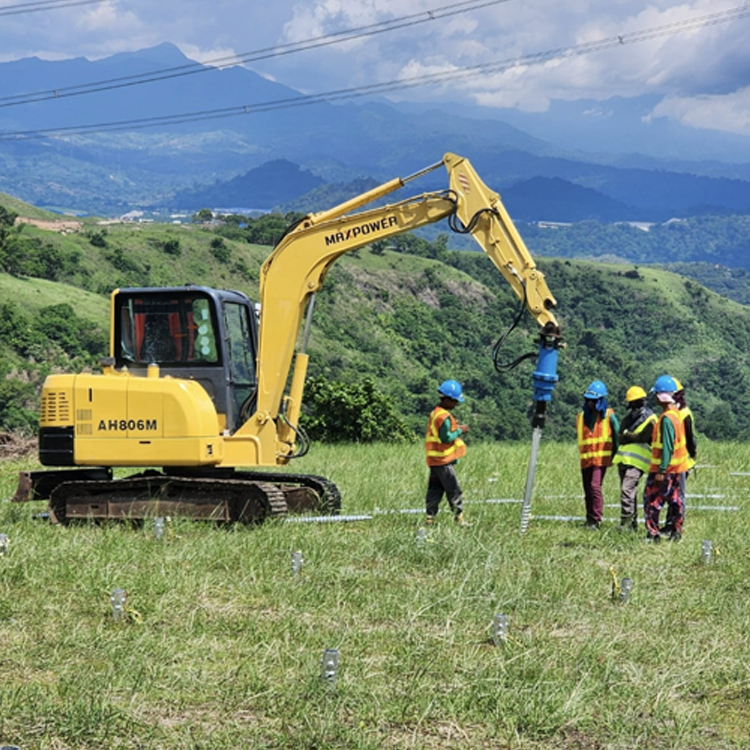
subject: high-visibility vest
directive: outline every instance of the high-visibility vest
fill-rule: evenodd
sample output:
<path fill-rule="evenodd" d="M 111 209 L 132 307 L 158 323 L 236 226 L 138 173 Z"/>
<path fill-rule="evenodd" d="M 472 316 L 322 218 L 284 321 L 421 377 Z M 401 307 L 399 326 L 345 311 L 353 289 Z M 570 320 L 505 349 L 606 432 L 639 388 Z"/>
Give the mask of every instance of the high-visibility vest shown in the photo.
<path fill-rule="evenodd" d="M 613 460 L 613 464 L 621 464 L 637 468 L 644 472 L 648 471 L 651 460 L 652 449 L 649 443 L 634 442 L 623 445 L 621 444 Z M 654 425 L 657 420 L 657 416 L 651 413 L 636 429 L 632 431 L 634 435 L 639 435 L 645 431 L 647 427 Z"/>
<path fill-rule="evenodd" d="M 691 409 L 687 406 L 686 406 L 678 410 L 678 412 L 680 419 L 683 425 L 688 416 L 692 418 L 693 426 L 693 431 L 695 428 L 695 421 Z M 695 464 L 695 460 L 688 453 L 687 458 L 687 467 L 686 471 L 691 470 Z"/>
<path fill-rule="evenodd" d="M 449 464 L 454 462 L 466 454 L 466 445 L 460 437 L 451 443 L 443 443 L 440 439 L 440 428 L 446 419 L 450 420 L 450 431 L 455 431 L 458 427 L 455 419 L 449 411 L 437 405 L 429 416 L 425 440 L 426 458 L 428 466 L 440 466 Z"/>
<path fill-rule="evenodd" d="M 668 419 L 673 424 L 675 433 L 674 448 L 670 463 L 665 472 L 666 474 L 683 473 L 687 471 L 687 461 L 688 455 L 686 445 L 684 423 L 677 410 L 670 410 L 663 411 L 657 422 L 652 443 L 651 463 L 649 469 L 649 473 L 658 473 L 663 453 L 663 441 L 662 424 L 664 419 Z"/>
<path fill-rule="evenodd" d="M 577 416 L 577 434 L 581 468 L 587 468 L 593 466 L 600 466 L 609 467 L 612 462 L 613 441 L 610 417 L 615 412 L 609 407 L 603 419 L 598 413 L 593 429 L 589 429 L 585 424 L 583 412 L 579 412 Z"/>

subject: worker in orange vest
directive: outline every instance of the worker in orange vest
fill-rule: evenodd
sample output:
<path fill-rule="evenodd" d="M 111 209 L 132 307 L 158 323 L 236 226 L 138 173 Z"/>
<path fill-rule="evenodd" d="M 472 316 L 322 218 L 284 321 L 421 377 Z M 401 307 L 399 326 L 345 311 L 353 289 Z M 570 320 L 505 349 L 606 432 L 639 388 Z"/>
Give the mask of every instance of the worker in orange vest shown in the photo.
<path fill-rule="evenodd" d="M 457 423 L 451 412 L 464 399 L 461 385 L 455 380 L 446 380 L 439 387 L 440 401 L 430 414 L 426 431 L 425 446 L 427 464 L 430 472 L 426 497 L 426 525 L 433 525 L 443 496 L 446 495 L 456 523 L 460 525 L 466 525 L 463 514 L 462 490 L 455 471 L 455 466 L 466 453 L 466 447 L 462 438 L 468 431 L 468 425 Z"/>
<path fill-rule="evenodd" d="M 644 492 L 644 514 L 647 531 L 647 540 L 651 542 L 659 542 L 664 535 L 659 527 L 659 517 L 664 504 L 668 505 L 668 518 L 669 522 L 668 537 L 671 541 L 679 541 L 682 537 L 684 517 L 684 504 L 681 491 L 682 475 L 688 470 L 689 462 L 684 421 L 680 416 L 674 397 L 678 389 L 675 379 L 668 375 L 658 377 L 652 390 L 662 411 L 655 427 L 653 436 L 651 462 Z"/>
<path fill-rule="evenodd" d="M 612 463 L 612 459 L 618 448 L 619 421 L 607 402 L 607 388 L 601 380 L 594 380 L 584 392 L 584 409 L 578 413 L 576 422 L 580 464 L 586 509 L 586 527 L 591 530 L 599 529 L 603 514 L 603 506 L 602 483 L 607 469 Z"/>
<path fill-rule="evenodd" d="M 685 431 L 686 448 L 688 452 L 687 468 L 685 472 L 680 474 L 680 489 L 682 504 L 683 523 L 687 509 L 686 500 L 686 485 L 687 479 L 696 463 L 697 445 L 694 423 L 694 419 L 692 411 L 686 402 L 685 391 L 683 385 L 678 379 L 674 378 L 677 390 L 674 394 L 674 399 L 680 418 L 683 423 Z M 667 520 L 660 532 L 662 536 L 670 535 L 674 529 L 674 524 L 668 512 Z"/>

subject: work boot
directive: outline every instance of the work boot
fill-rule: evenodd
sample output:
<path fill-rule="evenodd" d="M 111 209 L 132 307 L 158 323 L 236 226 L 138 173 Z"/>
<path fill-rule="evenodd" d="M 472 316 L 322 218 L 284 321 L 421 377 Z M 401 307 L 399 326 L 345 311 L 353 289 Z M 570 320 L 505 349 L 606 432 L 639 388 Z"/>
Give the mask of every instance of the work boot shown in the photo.
<path fill-rule="evenodd" d="M 456 525 L 466 527 L 472 526 L 464 518 L 463 512 L 459 512 L 454 518 Z"/>
<path fill-rule="evenodd" d="M 623 515 L 622 514 L 619 529 L 620 527 L 620 531 L 627 532 L 633 531 L 637 530 L 637 518 L 632 515 Z"/>

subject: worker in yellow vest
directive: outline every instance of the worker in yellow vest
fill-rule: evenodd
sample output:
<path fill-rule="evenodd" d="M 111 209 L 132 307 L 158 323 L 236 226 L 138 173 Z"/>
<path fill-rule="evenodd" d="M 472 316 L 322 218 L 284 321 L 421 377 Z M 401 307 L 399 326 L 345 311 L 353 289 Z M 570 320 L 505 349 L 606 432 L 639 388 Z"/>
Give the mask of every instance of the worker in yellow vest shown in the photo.
<path fill-rule="evenodd" d="M 584 409 L 578 413 L 576 422 L 578 447 L 586 511 L 585 527 L 591 530 L 599 529 L 603 514 L 603 506 L 602 483 L 607 469 L 612 463 L 612 459 L 618 448 L 619 422 L 613 410 L 608 406 L 607 397 L 608 393 L 605 384 L 599 380 L 594 380 L 584 392 Z"/>
<path fill-rule="evenodd" d="M 684 421 L 680 418 L 674 398 L 677 387 L 675 379 L 668 375 L 662 375 L 656 379 L 653 389 L 658 403 L 662 409 L 654 430 L 651 459 L 644 494 L 644 513 L 648 542 L 659 542 L 668 532 L 668 538 L 673 541 L 678 541 L 682 538 L 684 515 L 684 508 L 680 490 L 681 477 L 687 470 L 689 456 L 686 445 Z M 668 507 L 668 518 L 671 524 L 667 533 L 663 533 L 659 526 L 659 514 L 666 503 Z"/>
<path fill-rule="evenodd" d="M 464 398 L 460 383 L 453 379 L 442 382 L 438 389 L 440 400 L 429 416 L 425 441 L 426 458 L 429 469 L 429 478 L 426 499 L 426 525 L 433 525 L 443 496 L 446 495 L 456 523 L 466 526 L 463 513 L 462 490 L 455 471 L 455 466 L 466 453 L 466 447 L 462 438 L 468 431 L 468 425 L 457 423 L 451 412 Z"/>
<path fill-rule="evenodd" d="M 634 385 L 626 392 L 626 400 L 629 411 L 622 421 L 619 434 L 619 447 L 613 460 L 613 464 L 617 465 L 620 479 L 621 520 L 619 525 L 622 530 L 637 530 L 637 496 L 640 479 L 649 469 L 651 457 L 651 446 L 653 431 L 657 418 L 653 411 L 646 405 L 647 393 L 641 386 Z"/>

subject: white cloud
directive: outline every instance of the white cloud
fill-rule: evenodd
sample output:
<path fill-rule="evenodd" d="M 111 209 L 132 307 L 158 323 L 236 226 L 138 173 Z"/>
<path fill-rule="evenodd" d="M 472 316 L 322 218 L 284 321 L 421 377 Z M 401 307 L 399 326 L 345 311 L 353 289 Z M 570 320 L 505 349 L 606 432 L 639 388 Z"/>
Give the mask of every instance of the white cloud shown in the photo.
<path fill-rule="evenodd" d="M 750 74 L 750 56 L 746 40 L 750 27 L 750 18 L 712 25 L 673 36 L 668 25 L 733 8 L 737 0 L 567 0 L 562 4 L 543 0 L 508 0 L 489 7 L 339 44 L 266 60 L 251 65 L 262 75 L 303 91 L 320 92 L 500 61 L 521 61 L 505 70 L 392 94 L 396 97 L 470 99 L 488 106 L 544 111 L 552 100 L 595 99 L 656 93 L 669 97 L 660 115 L 698 123 L 712 122 L 735 132 L 744 128 L 743 103 Z M 272 3 L 249 3 L 245 0 L 127 0 L 105 0 L 101 4 L 3 17 L 0 26 L 0 59 L 8 60 L 33 55 L 51 59 L 79 56 L 94 58 L 171 41 L 190 57 L 202 62 L 294 41 L 299 41 L 447 6 L 442 0 L 276 0 Z M 661 27 L 651 40 L 529 65 L 528 56 L 549 50 L 563 50 L 589 42 Z M 0 7 L 14 4 L 16 0 L 0 0 Z M 683 102 L 696 103 L 695 114 Z M 702 112 L 714 111 L 713 119 Z"/>
<path fill-rule="evenodd" d="M 134 13 L 126 11 L 121 13 L 115 3 L 110 0 L 93 6 L 87 6 L 81 14 L 76 23 L 80 33 L 86 34 L 112 30 L 117 27 L 131 28 L 139 26 L 138 18 Z"/>
<path fill-rule="evenodd" d="M 647 121 L 662 117 L 673 119 L 689 126 L 704 129 L 726 131 L 750 137 L 750 85 L 741 90 L 727 95 L 702 96 L 685 98 L 673 97 L 665 99 L 654 108 Z"/>
<path fill-rule="evenodd" d="M 183 44 L 179 46 L 183 54 L 191 60 L 210 66 L 226 67 L 228 65 L 232 65 L 237 56 L 235 50 L 227 48 L 222 49 L 216 48 L 202 48 L 192 44 Z M 237 62 L 233 64 L 239 64 L 239 60 Z"/>

